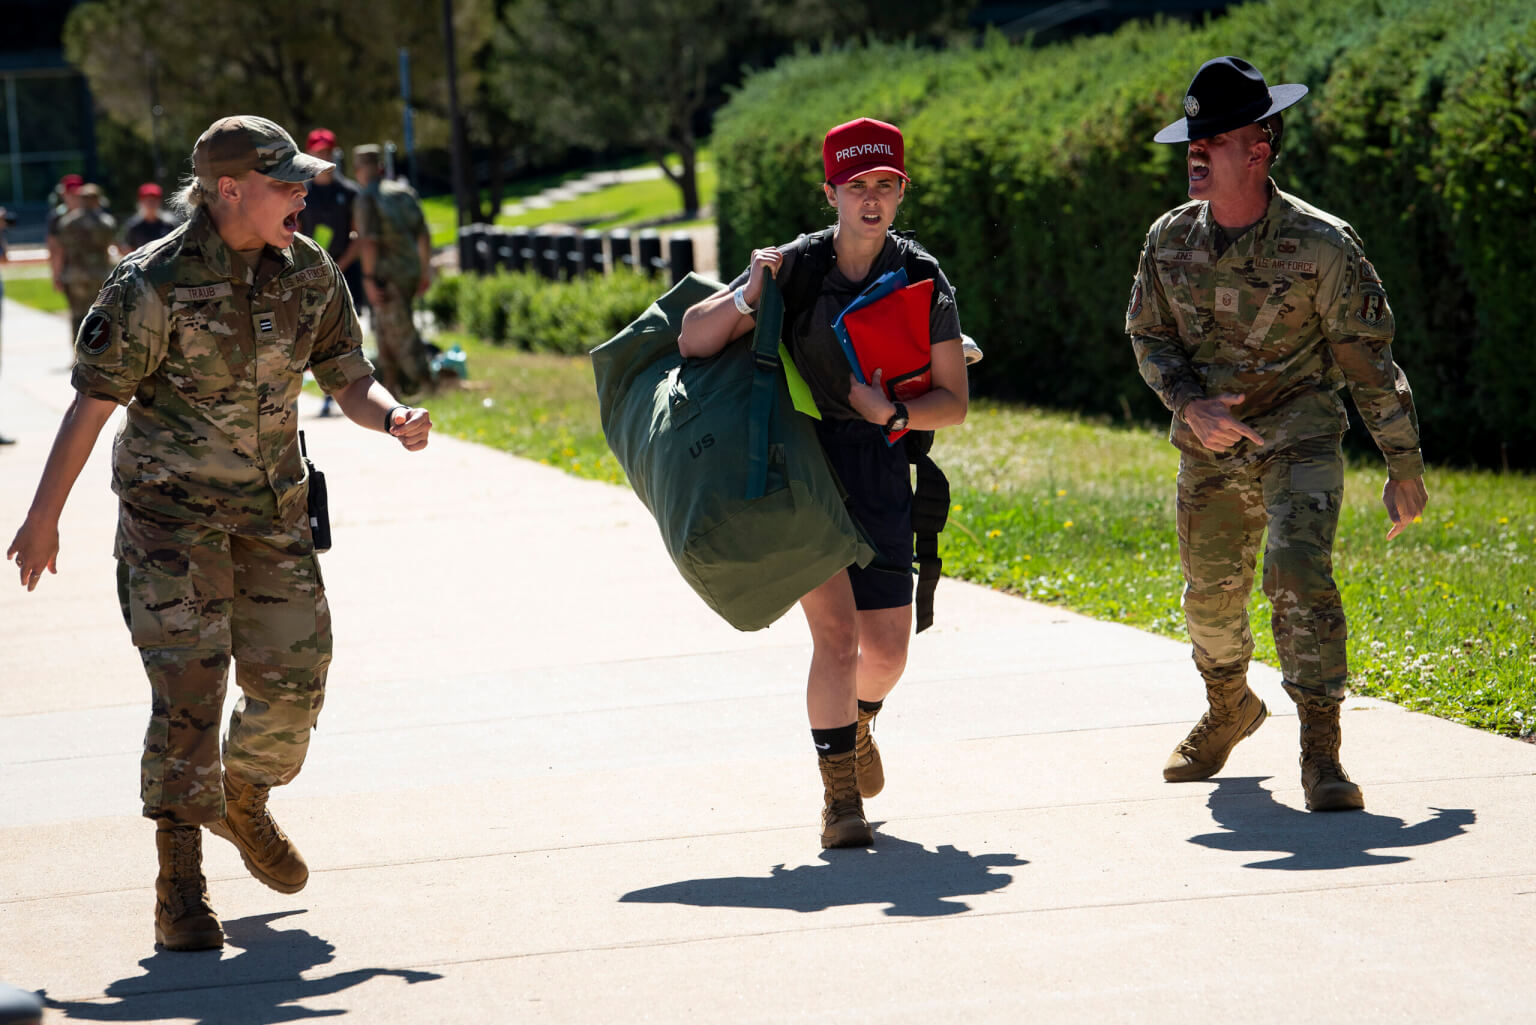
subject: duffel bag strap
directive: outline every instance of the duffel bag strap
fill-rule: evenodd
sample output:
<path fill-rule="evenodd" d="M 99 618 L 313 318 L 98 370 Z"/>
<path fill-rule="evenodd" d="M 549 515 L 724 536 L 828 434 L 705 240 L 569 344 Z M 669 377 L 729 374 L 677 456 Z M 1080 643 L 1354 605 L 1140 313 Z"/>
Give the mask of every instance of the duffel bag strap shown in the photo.
<path fill-rule="evenodd" d="M 783 298 L 773 276 L 765 271 L 758 309 L 755 314 L 755 331 L 752 344 L 754 372 L 749 401 L 747 444 L 748 448 L 748 483 L 745 497 L 750 500 L 762 497 L 766 489 L 768 464 L 769 431 L 781 370 L 781 362 L 778 354 L 783 320 Z"/>
<path fill-rule="evenodd" d="M 918 575 L 915 600 L 916 632 L 921 632 L 933 624 L 935 592 L 942 570 L 942 561 L 938 553 L 938 535 L 946 526 L 951 500 L 949 483 L 943 472 L 931 458 L 927 450 L 931 443 L 931 432 L 912 431 L 907 435 L 909 460 L 916 466 L 916 483 L 913 496 L 912 519 Z M 921 434 L 928 434 L 928 439 L 920 439 Z"/>

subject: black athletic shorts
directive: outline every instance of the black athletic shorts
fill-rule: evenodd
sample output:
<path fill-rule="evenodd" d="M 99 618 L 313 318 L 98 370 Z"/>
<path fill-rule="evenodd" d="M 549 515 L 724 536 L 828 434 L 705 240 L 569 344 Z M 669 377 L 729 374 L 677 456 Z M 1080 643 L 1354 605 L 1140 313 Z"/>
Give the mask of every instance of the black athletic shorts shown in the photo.
<path fill-rule="evenodd" d="M 877 558 L 867 567 L 848 566 L 856 607 L 860 610 L 898 608 L 912 604 L 914 537 L 911 524 L 912 504 L 911 474 L 904 444 L 887 445 L 882 428 L 864 421 L 828 420 L 817 421 L 817 431 L 835 472 L 849 494 L 848 507 L 877 549 Z"/>

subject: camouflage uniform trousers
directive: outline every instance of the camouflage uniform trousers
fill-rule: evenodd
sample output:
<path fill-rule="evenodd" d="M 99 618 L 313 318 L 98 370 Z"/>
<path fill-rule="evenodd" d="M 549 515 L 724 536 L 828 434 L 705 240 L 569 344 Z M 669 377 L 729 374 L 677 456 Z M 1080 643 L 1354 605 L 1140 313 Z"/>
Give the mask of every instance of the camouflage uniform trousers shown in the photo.
<path fill-rule="evenodd" d="M 1338 434 L 1297 441 L 1272 452 L 1264 452 L 1240 468 L 1218 466 L 1213 460 L 1186 452 L 1182 456 L 1177 483 L 1177 516 L 1181 563 L 1185 584 L 1183 603 L 1196 666 L 1207 679 L 1231 678 L 1245 674 L 1254 646 L 1247 610 L 1261 535 L 1269 531 L 1264 553 L 1263 589 L 1271 604 L 1273 634 L 1285 680 L 1317 694 L 1343 698 L 1347 680 L 1347 626 L 1340 595 L 1332 574 L 1332 552 L 1343 492 L 1343 463 Z"/>
<path fill-rule="evenodd" d="M 141 766 L 143 815 L 186 824 L 214 823 L 224 815 L 219 729 L 231 657 L 242 696 L 231 716 L 222 754 L 222 765 L 242 780 L 272 786 L 288 783 L 300 772 L 321 707 L 332 646 L 330 615 L 319 567 L 303 521 L 286 531 L 259 537 L 233 534 L 196 524 L 166 520 L 122 503 L 117 540 L 119 599 L 152 688 L 152 707 Z"/>
<path fill-rule="evenodd" d="M 80 327 L 101 290 L 102 286 L 99 279 L 64 283 L 64 290 L 71 320 L 71 339 L 78 337 Z"/>
<path fill-rule="evenodd" d="M 382 301 L 373 309 L 372 321 L 378 344 L 377 368 L 380 382 L 396 396 L 416 394 L 430 385 L 430 371 L 426 347 L 417 332 L 412 316 L 412 302 L 415 283 L 388 282 L 381 285 Z"/>

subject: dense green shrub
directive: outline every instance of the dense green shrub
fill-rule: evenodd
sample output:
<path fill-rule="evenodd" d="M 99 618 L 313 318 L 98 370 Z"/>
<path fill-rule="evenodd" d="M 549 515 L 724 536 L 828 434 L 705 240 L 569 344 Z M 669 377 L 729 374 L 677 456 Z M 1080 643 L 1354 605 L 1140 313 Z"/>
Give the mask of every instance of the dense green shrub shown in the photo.
<path fill-rule="evenodd" d="M 1115 34 L 1041 48 L 1013 46 L 994 38 L 971 50 L 936 52 L 889 46 L 797 55 L 749 79 L 715 121 L 721 273 L 735 273 L 753 246 L 783 241 L 831 221 L 820 191 L 820 140 L 830 125 L 862 114 L 894 121 L 906 132 L 912 186 L 896 227 L 909 228 L 941 259 L 959 297 L 963 323 L 988 352 L 973 379 L 978 391 L 1082 410 L 1157 419 L 1166 415 L 1137 374 L 1123 330 L 1123 311 L 1144 230 L 1158 214 L 1184 200 L 1183 147 L 1153 144 L 1154 131 L 1178 116 L 1184 87 L 1202 60 L 1228 52 L 1251 58 L 1272 81 L 1304 81 L 1314 92 L 1288 113 L 1284 153 L 1275 175 L 1281 187 L 1353 223 L 1387 284 L 1398 322 L 1397 356 L 1413 381 L 1432 459 L 1497 463 L 1506 442 L 1510 462 L 1536 466 L 1536 449 L 1513 444 L 1536 429 L 1536 381 L 1525 335 L 1536 319 L 1536 290 L 1512 245 L 1536 204 L 1536 9 L 1499 0 L 1276 0 L 1240 7 L 1200 28 L 1167 23 L 1129 25 Z"/>
<path fill-rule="evenodd" d="M 441 326 L 461 329 L 493 343 L 539 352 L 582 354 L 613 335 L 643 312 L 668 286 L 662 279 L 627 272 L 579 278 L 569 282 L 552 282 L 531 273 L 500 273 L 488 276 L 456 275 L 439 278 L 426 295 L 426 305 Z"/>

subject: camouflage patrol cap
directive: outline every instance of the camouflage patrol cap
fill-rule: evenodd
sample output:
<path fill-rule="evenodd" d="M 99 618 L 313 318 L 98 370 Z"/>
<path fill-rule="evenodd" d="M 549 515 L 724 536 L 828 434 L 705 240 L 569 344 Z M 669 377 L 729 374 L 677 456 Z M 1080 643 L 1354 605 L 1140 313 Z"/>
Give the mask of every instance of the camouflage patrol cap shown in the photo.
<path fill-rule="evenodd" d="M 199 178 L 207 180 L 254 171 L 283 182 L 306 181 L 335 166 L 331 163 L 300 152 L 292 137 L 280 126 L 268 119 L 251 115 L 234 115 L 217 120 L 199 137 L 193 151 L 194 171 Z"/>

